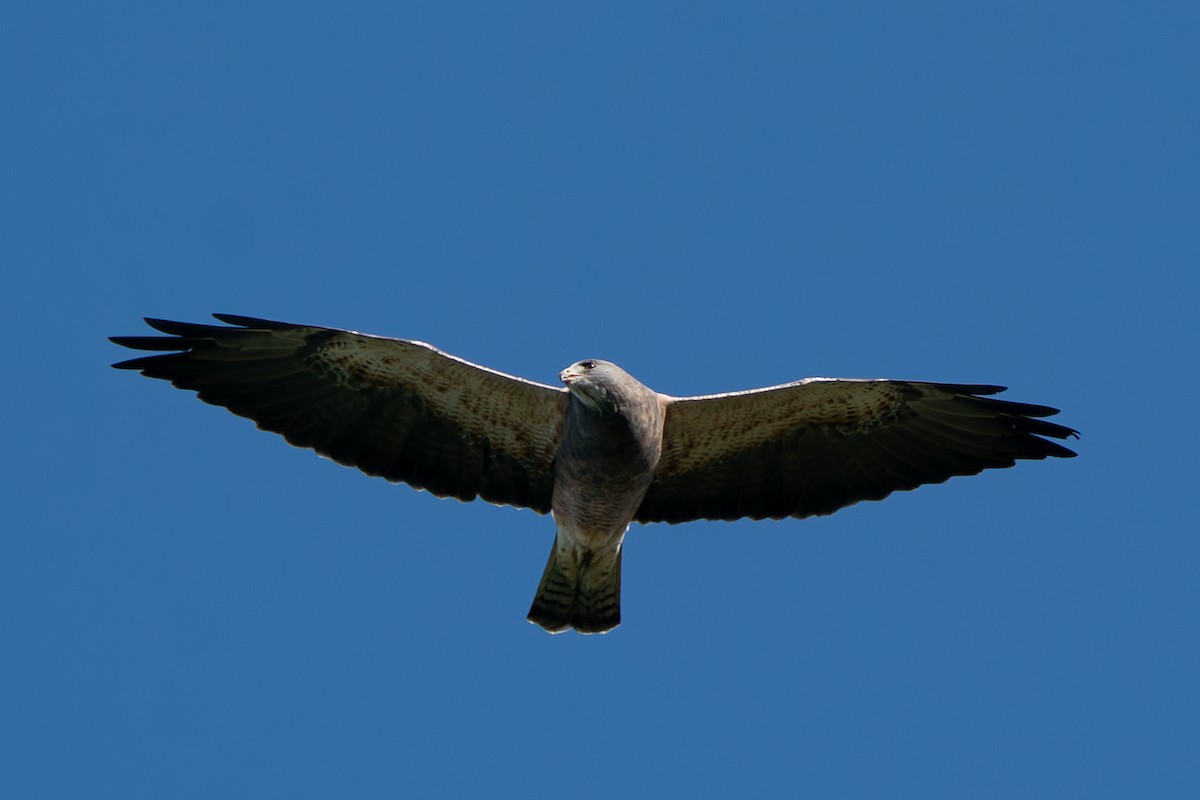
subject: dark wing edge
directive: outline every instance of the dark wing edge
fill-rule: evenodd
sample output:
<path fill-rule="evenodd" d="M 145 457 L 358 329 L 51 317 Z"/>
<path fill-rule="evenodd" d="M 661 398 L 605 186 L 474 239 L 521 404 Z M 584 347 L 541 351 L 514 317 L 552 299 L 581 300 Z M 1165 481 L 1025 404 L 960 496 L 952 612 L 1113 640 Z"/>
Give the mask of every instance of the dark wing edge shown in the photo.
<path fill-rule="evenodd" d="M 110 340 L 121 346 L 160 353 L 113 364 L 197 393 L 200 399 L 254 421 L 259 428 L 280 434 L 294 446 L 311 449 L 345 466 L 446 497 L 467 501 L 478 497 L 495 504 L 530 508 L 542 514 L 550 510 L 553 485 L 553 464 L 567 392 L 476 365 L 419 342 L 227 314 L 213 314 L 228 326 L 145 318 L 147 324 L 168 336 L 116 336 Z"/>
<path fill-rule="evenodd" d="M 1078 438 L 1078 431 L 1043 419 L 1059 412 L 1055 408 L 986 397 L 1005 390 L 1003 386 L 875 380 L 812 379 L 760 390 L 693 398 L 668 398 L 662 457 L 656 476 L 635 517 L 635 521 L 676 523 L 700 519 L 724 520 L 824 516 L 862 500 L 881 500 L 892 493 L 996 468 L 1013 467 L 1018 460 L 1074 457 L 1077 453 L 1049 439 Z"/>

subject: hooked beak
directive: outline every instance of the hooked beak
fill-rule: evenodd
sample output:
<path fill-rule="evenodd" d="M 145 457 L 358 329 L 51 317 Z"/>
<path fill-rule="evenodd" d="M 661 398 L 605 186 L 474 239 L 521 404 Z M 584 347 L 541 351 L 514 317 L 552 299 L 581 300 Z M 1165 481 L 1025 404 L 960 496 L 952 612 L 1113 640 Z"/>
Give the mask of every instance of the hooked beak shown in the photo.
<path fill-rule="evenodd" d="M 569 386 L 571 382 L 580 377 L 581 373 L 575 371 L 570 368 L 567 368 L 560 372 L 560 381 L 565 385 Z"/>

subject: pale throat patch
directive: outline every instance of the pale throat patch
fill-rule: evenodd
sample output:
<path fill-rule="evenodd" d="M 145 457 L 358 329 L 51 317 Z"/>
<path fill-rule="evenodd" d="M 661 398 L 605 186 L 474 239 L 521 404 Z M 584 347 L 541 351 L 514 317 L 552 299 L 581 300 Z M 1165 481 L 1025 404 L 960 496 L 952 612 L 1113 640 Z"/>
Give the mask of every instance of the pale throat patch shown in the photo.
<path fill-rule="evenodd" d="M 581 378 L 573 382 L 569 388 L 571 392 L 589 407 L 596 410 L 601 410 L 608 405 L 604 402 L 605 398 L 603 391 L 589 383 L 585 383 Z"/>

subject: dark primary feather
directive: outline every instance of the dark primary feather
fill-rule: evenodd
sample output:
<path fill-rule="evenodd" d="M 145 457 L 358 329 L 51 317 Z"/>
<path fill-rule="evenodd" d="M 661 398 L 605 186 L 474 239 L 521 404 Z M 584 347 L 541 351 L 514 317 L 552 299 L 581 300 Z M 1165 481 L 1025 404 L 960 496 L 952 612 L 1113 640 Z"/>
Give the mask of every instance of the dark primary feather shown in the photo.
<path fill-rule="evenodd" d="M 169 337 L 112 337 L 115 343 L 138 350 L 167 352 L 114 364 L 197 392 L 200 399 L 254 420 L 260 428 L 282 434 L 293 445 L 305 447 L 366 473 L 463 500 L 479 497 L 494 503 L 528 507 L 542 513 L 550 511 L 553 461 L 565 399 L 565 391 L 512 377 L 454 358 L 422 343 L 232 315 L 214 315 L 236 327 L 197 324 L 147 318 L 146 322 Z"/>
<path fill-rule="evenodd" d="M 662 459 L 654 480 L 634 518 L 638 521 L 676 523 L 699 519 L 777 518 L 825 515 L 862 500 L 879 500 L 894 492 L 994 468 L 1012 467 L 1017 460 L 1075 456 L 1074 451 L 1041 437 L 1065 438 L 1078 435 L 1073 429 L 1041 419 L 1057 413 L 1057 409 L 984 397 L 1004 390 L 1000 386 L 812 379 L 769 389 L 707 397 L 672 399 L 667 406 Z"/>

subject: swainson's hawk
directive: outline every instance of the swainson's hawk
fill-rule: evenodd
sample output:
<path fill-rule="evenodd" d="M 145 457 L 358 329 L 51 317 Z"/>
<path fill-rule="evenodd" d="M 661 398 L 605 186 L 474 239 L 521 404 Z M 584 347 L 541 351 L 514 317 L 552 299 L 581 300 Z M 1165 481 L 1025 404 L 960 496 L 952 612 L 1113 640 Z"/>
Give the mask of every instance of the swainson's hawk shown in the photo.
<path fill-rule="evenodd" d="M 1003 386 L 814 378 L 753 390 L 683 399 L 656 393 L 607 361 L 581 360 L 559 374 L 565 389 L 524 380 L 464 361 L 423 343 L 334 329 L 218 314 L 230 327 L 147 319 L 148 325 L 170 336 L 113 337 L 112 342 L 135 349 L 167 352 L 114 364 L 171 382 L 287 438 L 345 465 L 442 496 L 553 512 L 557 537 L 528 618 L 549 631 L 605 632 L 619 625 L 621 544 L 630 523 L 824 516 L 851 504 L 1029 459 L 1075 456 L 1075 452 L 1042 437 L 1065 439 L 1076 431 L 1041 419 L 1058 412 L 1053 408 L 986 398 L 1003 390 Z"/>

